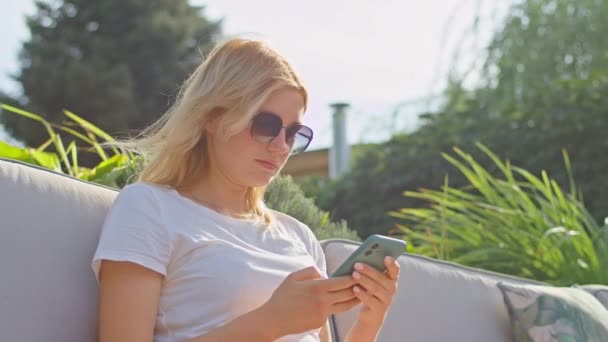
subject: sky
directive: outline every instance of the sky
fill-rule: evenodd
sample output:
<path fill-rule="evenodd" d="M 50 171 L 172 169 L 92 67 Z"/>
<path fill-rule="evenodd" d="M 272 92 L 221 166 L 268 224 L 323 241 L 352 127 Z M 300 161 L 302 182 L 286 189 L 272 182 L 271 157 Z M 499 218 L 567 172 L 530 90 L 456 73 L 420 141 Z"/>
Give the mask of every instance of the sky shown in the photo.
<path fill-rule="evenodd" d="M 271 0 L 247 1 L 243 0 L 191 0 L 192 4 L 205 6 L 204 14 L 214 19 L 223 18 L 223 30 L 226 35 L 260 39 L 266 41 L 289 60 L 302 77 L 309 91 L 309 105 L 304 120 L 315 132 L 315 138 L 309 149 L 328 148 L 332 143 L 331 102 L 346 102 L 350 104 L 347 116 L 347 135 L 349 143 L 354 143 L 386 140 L 394 131 L 415 129 L 417 122 L 417 114 L 433 107 L 426 98 L 441 93 L 449 69 L 452 65 L 453 53 L 461 38 L 470 27 L 476 11 L 480 7 L 483 19 L 478 46 L 464 46 L 466 53 L 459 66 L 482 59 L 483 42 L 488 40 L 497 20 L 491 13 L 504 13 L 509 0 L 433 0 L 419 1 L 397 0 L 332 0 L 287 1 Z M 13 94 L 21 90 L 9 76 L 18 70 L 18 53 L 21 43 L 29 37 L 24 15 L 34 13 L 33 0 L 0 0 L 0 5 L 3 10 L 0 33 L 0 89 Z M 8 138 L 0 129 L 0 140 Z"/>

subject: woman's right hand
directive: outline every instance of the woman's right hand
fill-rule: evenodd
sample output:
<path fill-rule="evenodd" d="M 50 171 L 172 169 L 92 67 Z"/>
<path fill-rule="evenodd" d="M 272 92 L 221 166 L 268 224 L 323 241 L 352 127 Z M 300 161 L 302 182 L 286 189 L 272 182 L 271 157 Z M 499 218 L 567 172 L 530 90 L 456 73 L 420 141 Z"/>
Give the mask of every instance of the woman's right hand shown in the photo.
<path fill-rule="evenodd" d="M 269 300 L 259 308 L 274 325 L 271 329 L 273 329 L 276 337 L 304 332 L 322 327 L 330 315 L 346 311 L 359 304 L 360 300 L 354 295 L 353 287 L 356 283 L 350 275 L 346 276 L 326 279 L 322 277 L 317 268 L 311 266 L 307 268 L 291 273 L 274 292 Z"/>

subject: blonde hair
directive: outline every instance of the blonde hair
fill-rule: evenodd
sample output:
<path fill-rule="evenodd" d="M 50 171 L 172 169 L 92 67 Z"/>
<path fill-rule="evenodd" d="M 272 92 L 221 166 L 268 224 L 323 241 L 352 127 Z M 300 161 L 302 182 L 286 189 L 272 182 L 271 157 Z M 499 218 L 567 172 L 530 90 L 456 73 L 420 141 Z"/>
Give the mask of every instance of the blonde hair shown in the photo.
<path fill-rule="evenodd" d="M 185 188 L 193 184 L 196 178 L 208 170 L 209 164 L 207 138 L 204 128 L 207 122 L 218 115 L 224 114 L 218 127 L 221 135 L 230 137 L 248 126 L 256 112 L 273 92 L 286 86 L 298 90 L 302 95 L 306 106 L 308 95 L 303 83 L 287 60 L 263 42 L 239 38 L 234 38 L 216 46 L 183 84 L 173 105 L 161 118 L 145 129 L 134 139 L 118 142 L 119 146 L 142 155 L 144 159 L 143 167 L 136 180 L 177 189 Z M 246 195 L 247 210 L 256 218 L 268 223 L 272 222 L 272 217 L 264 202 L 265 186 L 249 188 Z"/>

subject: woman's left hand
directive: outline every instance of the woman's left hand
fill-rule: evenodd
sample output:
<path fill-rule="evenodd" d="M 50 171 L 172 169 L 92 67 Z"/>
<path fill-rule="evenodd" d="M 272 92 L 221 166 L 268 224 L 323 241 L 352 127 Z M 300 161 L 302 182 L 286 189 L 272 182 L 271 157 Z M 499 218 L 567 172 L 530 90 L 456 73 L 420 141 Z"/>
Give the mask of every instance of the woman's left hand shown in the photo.
<path fill-rule="evenodd" d="M 386 257 L 384 261 L 386 268 L 386 272 L 381 272 L 370 266 L 359 263 L 355 264 L 355 271 L 352 276 L 357 284 L 352 288 L 355 294 L 362 304 L 357 323 L 367 326 L 380 328 L 382 324 L 394 296 L 397 290 L 397 285 L 399 277 L 400 269 L 399 263 L 394 259 L 390 257 Z"/>

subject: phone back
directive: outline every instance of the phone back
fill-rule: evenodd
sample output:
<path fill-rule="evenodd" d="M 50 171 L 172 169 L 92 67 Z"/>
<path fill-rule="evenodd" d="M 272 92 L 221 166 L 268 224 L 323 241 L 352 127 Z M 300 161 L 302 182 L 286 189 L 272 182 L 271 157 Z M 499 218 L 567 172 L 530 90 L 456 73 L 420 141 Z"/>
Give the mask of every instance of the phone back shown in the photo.
<path fill-rule="evenodd" d="M 345 260 L 342 264 L 332 275 L 332 277 L 338 277 L 354 273 L 354 264 L 360 262 L 369 265 L 382 272 L 384 272 L 386 268 L 384 264 L 384 259 L 386 256 L 390 256 L 396 259 L 407 250 L 405 241 L 380 235 L 372 235 L 365 240 L 362 245 Z"/>

